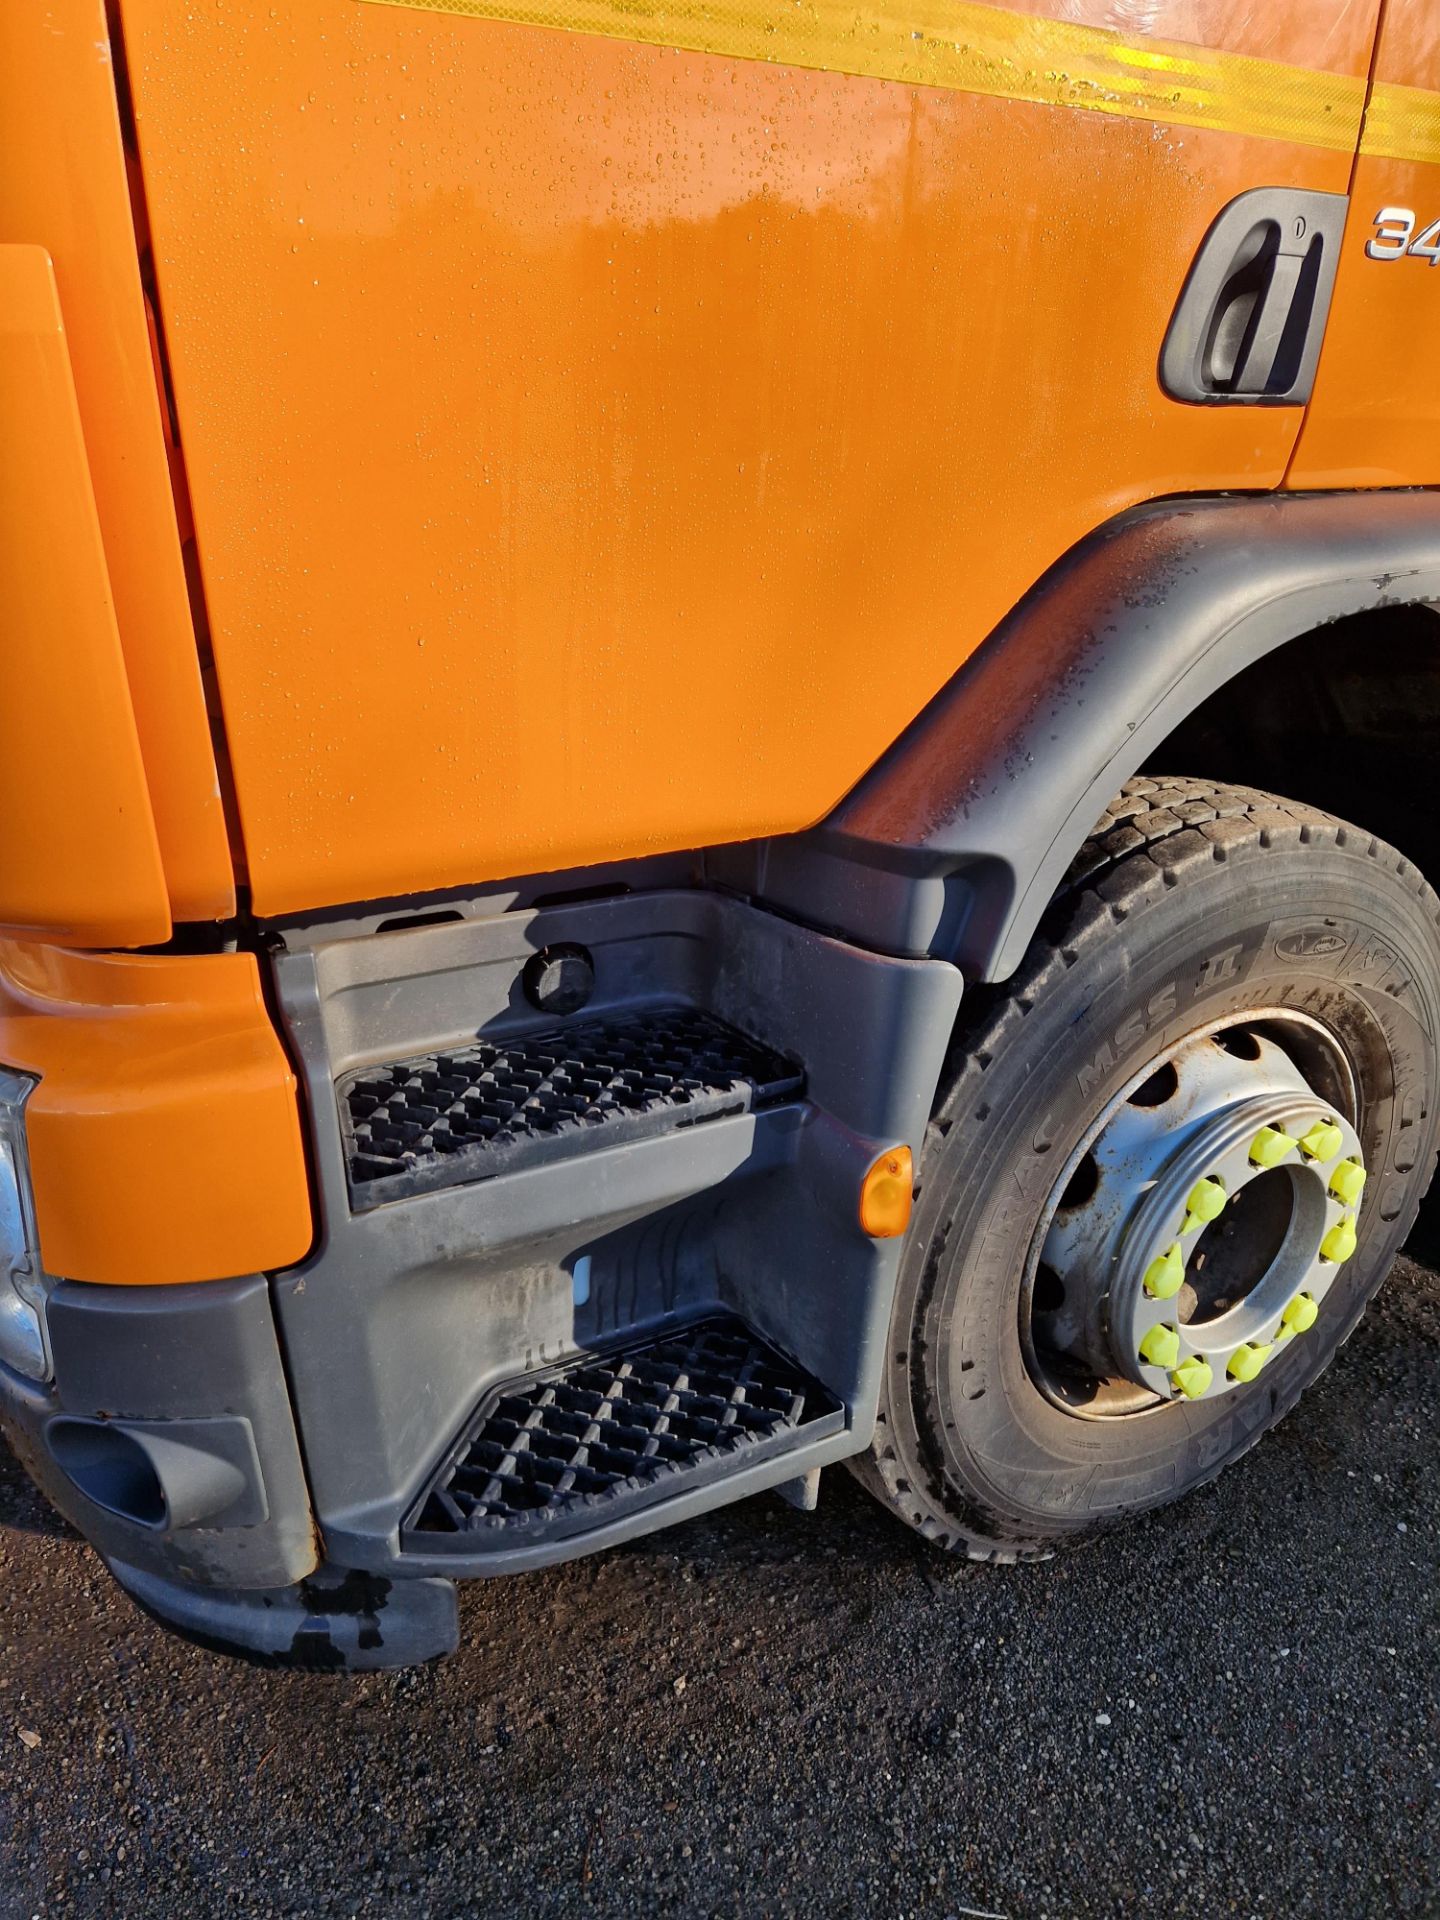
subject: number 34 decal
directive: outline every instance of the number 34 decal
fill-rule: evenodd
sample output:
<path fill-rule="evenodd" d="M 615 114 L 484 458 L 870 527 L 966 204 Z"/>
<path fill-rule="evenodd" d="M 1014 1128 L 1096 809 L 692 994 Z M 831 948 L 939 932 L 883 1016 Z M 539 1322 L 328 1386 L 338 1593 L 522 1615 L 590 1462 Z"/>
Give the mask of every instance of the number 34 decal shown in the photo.
<path fill-rule="evenodd" d="M 1415 234 L 1416 214 L 1409 208 L 1385 206 L 1374 217 L 1375 234 L 1364 248 L 1368 258 L 1381 261 L 1397 260 L 1408 254 L 1426 260 L 1433 266 L 1440 262 L 1440 220 L 1434 221 L 1419 234 Z"/>

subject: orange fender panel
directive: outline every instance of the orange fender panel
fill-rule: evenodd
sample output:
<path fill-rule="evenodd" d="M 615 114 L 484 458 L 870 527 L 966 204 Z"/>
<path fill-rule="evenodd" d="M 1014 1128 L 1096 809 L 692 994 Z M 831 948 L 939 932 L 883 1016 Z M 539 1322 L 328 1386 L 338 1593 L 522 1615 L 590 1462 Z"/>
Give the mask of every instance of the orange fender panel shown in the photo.
<path fill-rule="evenodd" d="M 0 1060 L 40 1079 L 25 1112 L 43 1265 L 56 1277 L 119 1284 L 178 1283 L 222 1278 L 292 1265 L 309 1251 L 314 1229 L 294 1078 L 263 1003 L 257 962 L 249 953 L 152 957 L 82 954 L 36 945 L 0 941 Z"/>
<path fill-rule="evenodd" d="M 129 694 L 51 262 L 41 246 L 4 245 L 0 247 L 0 603 L 5 628 L 0 653 L 0 925 L 83 945 L 135 945 L 165 941 L 171 930 L 168 895 Z"/>

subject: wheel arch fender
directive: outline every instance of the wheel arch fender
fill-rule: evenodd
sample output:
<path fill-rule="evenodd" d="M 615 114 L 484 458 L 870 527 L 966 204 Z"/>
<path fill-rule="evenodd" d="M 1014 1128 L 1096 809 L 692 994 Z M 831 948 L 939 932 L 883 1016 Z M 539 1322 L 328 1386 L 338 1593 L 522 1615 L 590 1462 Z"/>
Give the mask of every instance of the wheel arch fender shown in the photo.
<path fill-rule="evenodd" d="M 948 957 L 972 980 L 1001 981 L 1015 970 L 1067 869 L 1104 807 L 1180 723 L 1257 659 L 1345 617 L 1387 607 L 1440 603 L 1440 493 L 1408 490 L 1170 500 L 1131 510 L 1088 537 L 1053 566 L 818 828 L 748 850 L 749 873 L 732 857 L 718 871 L 773 902 L 887 951 Z"/>

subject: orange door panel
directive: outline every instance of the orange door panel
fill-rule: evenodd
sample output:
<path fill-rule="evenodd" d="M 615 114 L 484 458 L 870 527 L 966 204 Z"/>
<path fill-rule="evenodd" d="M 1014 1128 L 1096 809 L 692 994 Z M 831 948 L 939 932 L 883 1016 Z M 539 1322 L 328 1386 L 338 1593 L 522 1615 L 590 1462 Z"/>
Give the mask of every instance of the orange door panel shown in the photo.
<path fill-rule="evenodd" d="M 235 910 L 234 881 L 187 592 L 138 261 L 104 0 L 21 0 L 0 6 L 0 241 L 44 247 L 53 262 L 113 606 L 173 919 L 223 919 Z M 26 724 L 24 704 L 6 711 L 11 732 Z"/>
<path fill-rule="evenodd" d="M 1376 49 L 1374 84 L 1365 116 L 1339 273 L 1315 389 L 1288 479 L 1293 488 L 1440 484 L 1440 393 L 1433 374 L 1440 343 L 1440 16 L 1432 0 L 1388 0 Z"/>
<path fill-rule="evenodd" d="M 268 914 L 801 827 L 828 811 L 1050 562 L 1099 521 L 1150 495 L 1279 483 L 1300 423 L 1296 410 L 1187 407 L 1161 395 L 1155 359 L 1188 264 L 1219 209 L 1256 184 L 1345 191 L 1362 102 L 1375 3 L 1259 9 L 1230 0 L 1005 9 L 919 0 L 912 18 L 757 0 L 659 10 L 586 0 L 508 20 L 486 0 L 228 0 L 223 8 L 122 0 L 121 14 L 213 641 L 256 908 Z"/>

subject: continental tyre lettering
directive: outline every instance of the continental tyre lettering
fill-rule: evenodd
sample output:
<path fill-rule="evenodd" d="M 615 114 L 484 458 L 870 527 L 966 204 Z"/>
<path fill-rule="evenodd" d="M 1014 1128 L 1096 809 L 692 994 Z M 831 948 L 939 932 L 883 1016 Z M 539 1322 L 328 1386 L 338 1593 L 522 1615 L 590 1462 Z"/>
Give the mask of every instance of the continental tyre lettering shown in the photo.
<path fill-rule="evenodd" d="M 1114 1072 L 1118 1062 L 1135 1049 L 1149 1032 L 1165 1023 L 1177 1011 L 1179 990 L 1175 984 L 1170 984 L 1153 994 L 1142 1009 L 1132 1013 L 1116 1028 L 1112 1040 L 1103 1044 L 1089 1062 L 1081 1066 L 1076 1075 L 1081 1094 L 1088 1094 Z"/>

